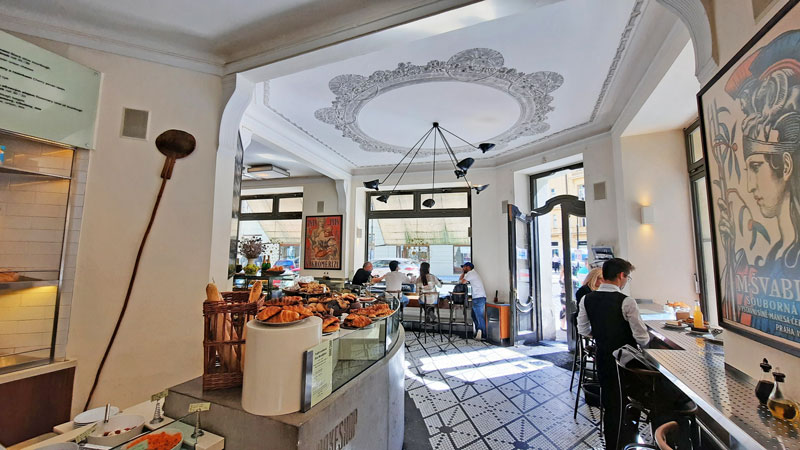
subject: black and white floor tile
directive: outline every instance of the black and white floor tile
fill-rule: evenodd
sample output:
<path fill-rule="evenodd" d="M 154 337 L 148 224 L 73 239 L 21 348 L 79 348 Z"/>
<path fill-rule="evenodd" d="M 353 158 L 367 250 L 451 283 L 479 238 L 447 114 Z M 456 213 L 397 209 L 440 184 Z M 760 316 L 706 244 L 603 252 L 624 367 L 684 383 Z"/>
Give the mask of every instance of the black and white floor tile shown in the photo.
<path fill-rule="evenodd" d="M 569 392 L 570 371 L 563 369 L 544 359 L 535 359 L 538 355 L 566 351 L 564 344 L 510 347 L 499 347 L 472 340 L 467 343 L 462 339 L 444 340 L 428 337 L 426 344 L 417 339 L 415 333 L 408 332 L 407 336 L 406 365 L 406 391 L 423 417 L 431 447 L 436 450 L 467 449 L 473 450 L 538 449 L 577 449 L 604 448 L 598 425 L 599 410 L 588 406 L 580 399 L 577 419 L 573 419 L 574 393 Z"/>

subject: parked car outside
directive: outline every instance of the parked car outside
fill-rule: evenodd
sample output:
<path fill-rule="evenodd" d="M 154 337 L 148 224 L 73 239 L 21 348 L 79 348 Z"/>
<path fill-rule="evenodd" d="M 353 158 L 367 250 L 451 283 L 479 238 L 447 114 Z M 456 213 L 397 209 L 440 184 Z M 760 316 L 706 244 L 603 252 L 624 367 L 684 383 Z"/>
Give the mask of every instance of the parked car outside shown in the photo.
<path fill-rule="evenodd" d="M 272 266 L 283 266 L 286 271 L 290 271 L 296 273 L 300 271 L 299 263 L 299 259 L 292 260 L 286 259 L 278 260 Z"/>
<path fill-rule="evenodd" d="M 413 279 L 419 276 L 419 263 L 409 258 L 396 258 L 394 259 L 382 259 L 373 261 L 373 266 L 372 275 L 379 277 L 384 275 L 390 271 L 389 267 L 389 263 L 394 260 L 398 261 L 399 264 L 398 271 L 408 275 L 410 274 Z"/>

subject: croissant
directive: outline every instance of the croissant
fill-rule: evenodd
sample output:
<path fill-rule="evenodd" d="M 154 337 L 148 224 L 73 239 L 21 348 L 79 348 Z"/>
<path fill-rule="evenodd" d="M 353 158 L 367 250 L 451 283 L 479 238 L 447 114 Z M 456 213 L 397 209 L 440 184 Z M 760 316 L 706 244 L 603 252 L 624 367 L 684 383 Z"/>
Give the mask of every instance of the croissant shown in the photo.
<path fill-rule="evenodd" d="M 257 315 L 256 319 L 264 321 L 274 316 L 282 311 L 282 308 L 278 306 L 267 306 L 260 311 Z"/>
<path fill-rule="evenodd" d="M 355 314 L 351 314 L 346 317 L 344 322 L 347 326 L 358 328 L 362 328 L 368 326 L 373 322 L 369 318 L 364 316 Z"/>
<path fill-rule="evenodd" d="M 264 302 L 265 305 L 280 306 L 294 305 L 302 303 L 302 298 L 295 296 L 287 296 L 280 298 L 272 299 Z"/>
<path fill-rule="evenodd" d="M 340 325 L 339 323 L 335 323 L 325 327 L 324 327 L 322 331 L 325 333 L 331 333 L 339 330 L 340 329 Z"/>
<path fill-rule="evenodd" d="M 270 323 L 286 323 L 298 321 L 301 318 L 299 313 L 293 311 L 285 310 L 285 309 L 276 314 L 266 321 Z"/>
<path fill-rule="evenodd" d="M 332 324 L 339 324 L 339 319 L 333 316 L 327 316 L 323 317 L 323 322 L 322 324 L 323 328 L 330 326 Z"/>
<path fill-rule="evenodd" d="M 298 313 L 302 317 L 308 317 L 312 315 L 312 311 L 308 308 L 302 305 L 291 305 L 287 306 L 284 306 L 283 309 L 288 311 L 292 311 Z"/>

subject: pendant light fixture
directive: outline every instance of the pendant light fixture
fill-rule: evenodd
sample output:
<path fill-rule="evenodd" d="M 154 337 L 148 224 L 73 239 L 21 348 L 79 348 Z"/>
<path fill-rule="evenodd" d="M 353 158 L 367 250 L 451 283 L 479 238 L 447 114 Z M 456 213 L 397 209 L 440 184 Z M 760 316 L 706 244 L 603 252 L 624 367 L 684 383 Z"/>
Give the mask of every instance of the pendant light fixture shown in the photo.
<path fill-rule="evenodd" d="M 430 208 L 436 205 L 433 196 L 435 187 L 436 153 L 438 141 L 440 140 L 453 167 L 457 179 L 463 178 L 468 187 L 478 194 L 488 188 L 489 184 L 477 185 L 472 185 L 467 178 L 468 171 L 475 162 L 474 158 L 468 157 L 459 161 L 444 133 L 448 134 L 460 140 L 475 149 L 485 153 L 496 146 L 492 143 L 482 143 L 477 146 L 473 145 L 457 135 L 440 126 L 438 122 L 433 122 L 432 126 L 410 149 L 393 168 L 383 180 L 375 179 L 363 183 L 366 188 L 377 191 L 402 164 L 410 156 L 407 165 L 398 178 L 390 193 L 385 193 L 376 198 L 379 202 L 387 203 L 390 196 L 396 189 L 405 174 L 428 139 L 433 133 L 433 155 L 431 196 L 422 202 L 423 207 Z"/>

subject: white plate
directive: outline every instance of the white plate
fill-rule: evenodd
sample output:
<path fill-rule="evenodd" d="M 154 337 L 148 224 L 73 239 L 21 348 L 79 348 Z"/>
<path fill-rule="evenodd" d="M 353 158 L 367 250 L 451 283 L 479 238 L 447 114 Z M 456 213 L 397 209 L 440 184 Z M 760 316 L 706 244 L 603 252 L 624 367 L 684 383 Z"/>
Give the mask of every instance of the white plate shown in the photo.
<path fill-rule="evenodd" d="M 85 425 L 93 423 L 104 420 L 105 406 L 100 407 L 85 411 L 77 415 L 72 421 L 77 425 Z M 113 416 L 119 413 L 120 409 L 114 406 L 110 407 L 109 415 Z"/>

